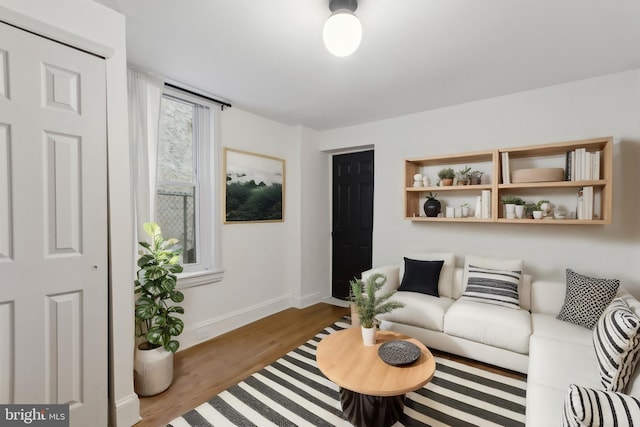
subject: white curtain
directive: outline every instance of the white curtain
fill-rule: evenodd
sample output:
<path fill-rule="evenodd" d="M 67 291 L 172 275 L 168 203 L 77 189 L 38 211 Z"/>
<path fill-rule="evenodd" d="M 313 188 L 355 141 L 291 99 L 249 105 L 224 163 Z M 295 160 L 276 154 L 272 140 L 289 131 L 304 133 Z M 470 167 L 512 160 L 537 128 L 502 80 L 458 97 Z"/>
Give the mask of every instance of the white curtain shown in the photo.
<path fill-rule="evenodd" d="M 154 221 L 155 213 L 155 202 L 159 122 L 161 97 L 164 85 L 164 81 L 161 77 L 137 70 L 128 69 L 128 76 L 129 135 L 132 153 L 132 165 L 134 188 L 134 204 L 138 241 L 147 241 L 148 237 L 144 232 L 143 223 Z"/>

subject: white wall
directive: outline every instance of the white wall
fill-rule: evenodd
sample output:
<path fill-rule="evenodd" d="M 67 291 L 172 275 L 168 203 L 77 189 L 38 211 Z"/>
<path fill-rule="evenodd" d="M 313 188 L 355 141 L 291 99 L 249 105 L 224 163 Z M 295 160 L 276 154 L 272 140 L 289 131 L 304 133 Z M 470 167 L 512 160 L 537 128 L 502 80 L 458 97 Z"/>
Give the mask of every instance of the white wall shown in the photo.
<path fill-rule="evenodd" d="M 185 289 L 184 309 L 185 330 L 180 339 L 182 349 L 281 310 L 298 304 L 300 271 L 300 160 L 299 133 L 297 129 L 246 112 L 234 107 L 222 111 L 220 127 L 221 147 L 232 148 L 285 159 L 285 221 L 276 223 L 226 224 L 222 226 L 222 266 L 224 270 L 224 278 L 221 282 Z"/>
<path fill-rule="evenodd" d="M 458 264 L 462 266 L 464 254 L 474 254 L 496 257 L 515 257 L 525 259 L 525 271 L 537 278 L 564 279 L 565 267 L 582 273 L 617 278 L 636 295 L 640 294 L 640 278 L 637 274 L 634 260 L 640 259 L 640 230 L 637 217 L 640 205 L 637 186 L 640 181 L 637 164 L 640 159 L 640 69 L 627 72 L 469 103 L 368 124 L 324 132 L 320 136 L 319 149 L 326 151 L 355 146 L 375 144 L 374 265 L 400 262 L 405 251 L 422 250 L 444 250 L 458 253 Z M 565 141 L 610 135 L 614 137 L 614 185 L 613 224 L 606 226 L 555 226 L 504 224 L 413 223 L 403 218 L 404 158 L 504 147 Z M 326 196 L 316 206 L 319 210 L 330 198 Z"/>
<path fill-rule="evenodd" d="M 132 282 L 134 271 L 134 257 L 130 182 L 126 82 L 126 56 L 125 21 L 122 15 L 90 0 L 0 0 L 2 18 L 16 25 L 67 43 L 90 50 L 96 43 L 108 48 L 112 53 L 106 60 L 107 92 L 107 117 L 109 173 L 109 190 L 110 276 L 111 319 L 110 390 L 110 423 L 115 426 L 130 426 L 139 420 L 139 401 L 133 390 L 133 316 Z"/>
<path fill-rule="evenodd" d="M 301 189 L 300 193 L 301 207 L 301 235 L 300 250 L 301 254 L 300 277 L 300 290 L 301 298 L 298 306 L 303 307 L 317 302 L 330 296 L 329 284 L 331 279 L 330 260 L 330 252 L 328 248 L 331 242 L 330 232 L 331 222 L 330 198 L 326 199 L 331 189 L 331 180 L 330 170 L 326 164 L 326 154 L 319 150 L 320 136 L 318 132 L 304 128 L 300 128 L 300 141 Z"/>

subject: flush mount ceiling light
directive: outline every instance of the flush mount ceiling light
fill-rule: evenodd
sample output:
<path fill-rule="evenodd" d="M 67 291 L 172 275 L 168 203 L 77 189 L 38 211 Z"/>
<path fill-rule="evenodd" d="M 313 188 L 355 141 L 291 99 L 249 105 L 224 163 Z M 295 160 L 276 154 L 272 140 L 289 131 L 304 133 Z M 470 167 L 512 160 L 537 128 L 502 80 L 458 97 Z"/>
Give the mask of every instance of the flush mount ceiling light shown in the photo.
<path fill-rule="evenodd" d="M 329 52 L 336 56 L 343 57 L 352 54 L 358 47 L 362 38 L 362 27 L 360 21 L 354 13 L 357 8 L 357 0 L 330 0 L 329 8 L 332 13 L 325 23 L 323 30 L 323 37 L 324 43 Z"/>

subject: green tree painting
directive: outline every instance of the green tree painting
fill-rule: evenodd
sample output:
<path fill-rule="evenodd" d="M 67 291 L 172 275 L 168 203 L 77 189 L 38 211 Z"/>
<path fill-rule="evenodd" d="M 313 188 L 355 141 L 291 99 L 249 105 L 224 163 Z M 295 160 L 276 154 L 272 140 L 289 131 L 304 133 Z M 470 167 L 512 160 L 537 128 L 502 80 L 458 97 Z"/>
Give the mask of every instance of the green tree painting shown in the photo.
<path fill-rule="evenodd" d="M 284 179 L 284 160 L 266 156 L 229 149 L 225 149 L 226 177 L 225 212 L 225 222 L 283 221 Z"/>

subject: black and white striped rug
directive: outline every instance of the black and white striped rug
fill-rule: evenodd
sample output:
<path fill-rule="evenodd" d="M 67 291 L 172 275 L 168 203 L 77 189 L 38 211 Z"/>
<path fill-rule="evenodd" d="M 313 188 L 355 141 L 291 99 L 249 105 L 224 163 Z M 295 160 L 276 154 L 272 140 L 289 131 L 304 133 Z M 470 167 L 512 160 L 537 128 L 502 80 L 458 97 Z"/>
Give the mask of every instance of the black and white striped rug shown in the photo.
<path fill-rule="evenodd" d="M 315 359 L 315 353 L 318 342 L 326 335 L 351 325 L 341 322 L 337 322 L 320 333 L 306 343 L 260 371 L 171 422 L 168 426 L 177 427 L 238 426 L 351 426 L 342 415 L 337 386 L 326 378 L 318 369 Z M 524 427 L 526 382 L 510 378 L 441 358 L 436 358 L 437 366 L 435 375 L 431 382 L 421 389 L 406 395 L 404 414 L 394 426 L 453 426 L 457 427 L 478 426 Z"/>

